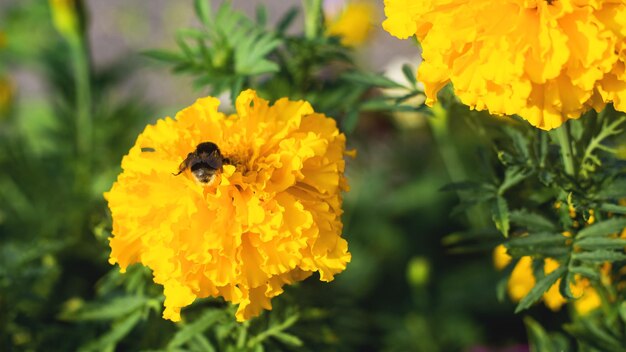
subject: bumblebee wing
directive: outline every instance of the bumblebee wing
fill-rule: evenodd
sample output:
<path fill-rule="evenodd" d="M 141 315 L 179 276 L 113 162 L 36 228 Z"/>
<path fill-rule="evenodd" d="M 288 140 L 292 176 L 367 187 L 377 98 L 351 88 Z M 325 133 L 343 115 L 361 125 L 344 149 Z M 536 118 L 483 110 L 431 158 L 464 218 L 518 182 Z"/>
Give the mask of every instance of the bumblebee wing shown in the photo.
<path fill-rule="evenodd" d="M 223 159 L 219 151 L 215 151 L 210 154 L 210 155 L 206 160 L 209 166 L 214 169 L 216 170 L 221 168 L 223 163 Z"/>
<path fill-rule="evenodd" d="M 189 160 L 192 155 L 192 153 L 190 153 L 181 163 L 178 168 L 179 172 L 172 175 L 177 176 L 178 176 L 188 168 L 188 164 Z"/>

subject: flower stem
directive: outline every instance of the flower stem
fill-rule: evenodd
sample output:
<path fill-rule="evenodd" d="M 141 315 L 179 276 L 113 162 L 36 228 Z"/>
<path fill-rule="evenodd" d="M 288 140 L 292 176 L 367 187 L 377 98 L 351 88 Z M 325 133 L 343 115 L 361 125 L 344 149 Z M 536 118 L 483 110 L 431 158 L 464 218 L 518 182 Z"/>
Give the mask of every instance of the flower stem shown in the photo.
<path fill-rule="evenodd" d="M 572 151 L 572 146 L 571 144 L 569 130 L 565 124 L 560 127 L 556 129 L 556 133 L 561 149 L 561 154 L 563 161 L 566 174 L 570 176 L 574 176 L 575 170 L 574 165 L 574 161 Z"/>
<path fill-rule="evenodd" d="M 431 128 L 432 133 L 443 161 L 445 167 L 452 182 L 457 183 L 469 180 L 469 176 L 451 136 L 450 136 L 448 116 L 448 111 L 443 107 L 441 103 L 436 103 L 432 108 L 433 116 L 427 119 Z M 466 212 L 467 219 L 472 228 L 476 229 L 485 228 L 488 224 L 489 214 L 483 205 L 479 205 L 469 209 Z M 457 194 L 461 199 L 461 194 L 457 192 Z"/>
<path fill-rule="evenodd" d="M 311 39 L 316 38 L 321 33 L 322 29 L 323 21 L 323 17 L 322 0 L 302 0 L 305 16 L 305 34 L 306 38 Z"/>
<path fill-rule="evenodd" d="M 88 156 L 91 151 L 92 133 L 93 131 L 90 111 L 91 109 L 91 101 L 90 78 L 88 54 L 82 37 L 70 44 L 72 57 L 75 82 L 76 96 L 76 124 L 77 132 L 76 136 L 77 150 L 79 155 L 83 157 Z"/>

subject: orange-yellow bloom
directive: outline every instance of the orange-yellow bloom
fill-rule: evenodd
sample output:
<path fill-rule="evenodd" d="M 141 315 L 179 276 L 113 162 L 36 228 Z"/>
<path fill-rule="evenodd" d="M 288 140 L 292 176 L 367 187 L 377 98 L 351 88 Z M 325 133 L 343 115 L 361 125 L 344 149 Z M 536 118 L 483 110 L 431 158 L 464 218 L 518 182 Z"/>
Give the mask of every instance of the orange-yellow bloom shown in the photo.
<path fill-rule="evenodd" d="M 530 292 L 537 282 L 533 273 L 532 260 L 531 256 L 523 256 L 516 264 L 512 271 L 507 284 L 507 289 L 510 299 L 516 302 L 519 301 Z M 577 297 L 573 303 L 576 310 L 580 315 L 585 315 L 601 306 L 601 301 L 597 292 L 590 284 L 587 279 L 577 277 L 575 283 L 570 283 L 570 289 L 575 297 Z M 558 311 L 567 301 L 560 293 L 559 289 L 560 283 L 560 278 L 543 294 L 543 300 L 545 305 L 553 311 Z M 493 255 L 494 265 L 499 271 L 511 262 L 511 257 L 507 254 L 506 249 L 503 245 L 499 245 L 494 250 Z M 558 261 L 547 257 L 544 261 L 544 273 L 548 274 L 560 267 Z"/>
<path fill-rule="evenodd" d="M 422 46 L 423 62 L 418 71 L 418 79 L 424 82 L 428 105 L 437 100 L 437 92 L 451 81 L 456 93 L 463 103 L 477 110 L 488 110 L 493 114 L 519 115 L 535 126 L 547 130 L 558 127 L 567 119 L 576 118 L 589 109 L 601 110 L 606 104 L 612 102 L 617 110 L 626 111 L 626 2 L 613 0 L 497 0 L 462 1 L 458 0 L 385 0 L 386 19 L 382 26 L 395 37 L 404 38 L 416 35 Z"/>
<path fill-rule="evenodd" d="M 203 98 L 178 113 L 175 119 L 167 118 L 147 127 L 122 161 L 123 172 L 106 196 L 113 219 L 110 263 L 118 263 L 123 271 L 131 264 L 139 262 L 152 269 L 155 282 L 164 286 L 165 302 L 164 318 L 176 321 L 180 320 L 180 309 L 190 304 L 198 297 L 219 296 L 239 306 L 236 315 L 239 322 L 256 316 L 264 309 L 271 309 L 270 299 L 283 292 L 283 286 L 305 278 L 318 271 L 322 281 L 331 281 L 337 273 L 343 271 L 351 258 L 346 242 L 341 236 L 342 190 L 347 190 L 344 168 L 345 136 L 339 132 L 334 120 L 314 111 L 308 102 L 280 99 L 273 106 L 250 90 L 241 93 L 236 102 L 237 114 L 228 116 L 218 111 L 219 100 L 211 97 Z M 202 142 L 216 143 L 225 159 L 213 182 L 204 184 L 197 181 L 188 168 L 176 177 L 181 162 Z"/>

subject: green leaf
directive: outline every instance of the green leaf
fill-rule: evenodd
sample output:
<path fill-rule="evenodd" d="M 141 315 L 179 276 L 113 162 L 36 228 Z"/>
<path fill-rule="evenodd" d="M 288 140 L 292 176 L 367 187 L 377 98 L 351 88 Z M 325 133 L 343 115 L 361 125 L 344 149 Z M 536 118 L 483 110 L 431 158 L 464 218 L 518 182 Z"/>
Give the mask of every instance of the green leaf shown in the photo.
<path fill-rule="evenodd" d="M 343 129 L 348 135 L 352 133 L 356 127 L 358 122 L 359 118 L 360 115 L 358 110 L 353 110 L 346 115 L 342 121 L 342 125 Z"/>
<path fill-rule="evenodd" d="M 599 209 L 603 211 L 620 214 L 626 214 L 626 206 L 608 203 L 604 203 L 599 206 Z"/>
<path fill-rule="evenodd" d="M 555 270 L 538 281 L 535 285 L 527 295 L 521 299 L 515 310 L 515 313 L 518 313 L 526 309 L 527 309 L 540 299 L 545 292 L 560 278 L 561 278 L 568 268 L 561 266 Z"/>
<path fill-rule="evenodd" d="M 595 237 L 588 237 L 582 239 L 575 242 L 575 244 L 583 249 L 587 250 L 604 249 L 622 249 L 626 247 L 626 239 L 617 238 Z"/>
<path fill-rule="evenodd" d="M 602 249 L 592 251 L 576 253 L 572 254 L 572 257 L 579 260 L 590 262 L 599 263 L 619 261 L 626 260 L 626 254 L 623 252 L 613 251 Z"/>
<path fill-rule="evenodd" d="M 291 342 L 298 343 L 293 339 L 290 338 L 295 336 L 285 334 L 284 331 L 293 325 L 297 322 L 299 318 L 299 314 L 293 314 L 286 319 L 282 322 L 276 325 L 272 325 L 266 330 L 260 333 L 254 337 L 250 339 L 247 343 L 248 347 L 253 347 L 261 343 L 268 338 L 272 337 L 276 337 L 276 335 L 283 334 L 282 338 L 290 339 Z M 289 335 L 291 337 L 285 337 Z"/>
<path fill-rule="evenodd" d="M 601 321 L 590 319 L 579 319 L 573 324 L 564 325 L 564 329 L 578 340 L 600 351 L 613 352 L 623 352 L 624 348 L 618 338 L 612 334 L 610 330 L 605 327 L 600 325 Z"/>
<path fill-rule="evenodd" d="M 540 324 L 530 317 L 524 317 L 524 322 L 528 335 L 530 351 L 533 352 L 561 352 L 566 350 L 561 346 L 561 343 L 555 343 L 547 332 L 543 328 Z"/>
<path fill-rule="evenodd" d="M 267 23 L 267 9 L 265 5 L 259 4 L 256 8 L 256 21 L 258 26 L 260 27 L 264 27 Z"/>
<path fill-rule="evenodd" d="M 185 62 L 186 58 L 180 54 L 169 51 L 156 49 L 154 50 L 147 50 L 142 52 L 142 54 L 151 58 L 162 61 L 173 63 L 178 63 Z"/>
<path fill-rule="evenodd" d="M 524 227 L 531 231 L 555 231 L 556 227 L 550 220 L 546 218 L 542 215 L 536 213 L 532 213 L 524 209 L 520 209 L 518 210 L 514 210 L 509 212 L 510 222 L 511 222 Z"/>
<path fill-rule="evenodd" d="M 210 0 L 195 0 L 194 3 L 195 11 L 199 19 L 205 26 L 210 27 L 212 22 L 211 20 L 212 16 L 211 9 L 211 4 Z"/>
<path fill-rule="evenodd" d="M 402 88 L 406 89 L 408 88 L 384 76 L 377 74 L 362 72 L 353 71 L 342 74 L 343 79 L 356 83 L 363 84 L 370 87 L 395 88 Z"/>
<path fill-rule="evenodd" d="M 617 178 L 612 180 L 603 186 L 601 190 L 597 193 L 596 197 L 600 199 L 620 199 L 626 197 L 626 178 Z"/>
<path fill-rule="evenodd" d="M 506 243 L 506 248 L 527 247 L 532 248 L 543 247 L 560 247 L 564 245 L 567 239 L 567 238 L 559 233 L 531 233 L 526 236 L 513 238 Z"/>
<path fill-rule="evenodd" d="M 598 271 L 593 268 L 586 266 L 574 266 L 569 268 L 569 272 L 575 274 L 579 274 L 590 279 L 595 280 L 599 280 L 600 278 Z"/>
<path fill-rule="evenodd" d="M 403 64 L 402 69 L 403 73 L 409 83 L 414 87 L 416 84 L 417 80 L 415 74 L 415 70 L 412 66 L 408 64 Z"/>
<path fill-rule="evenodd" d="M 273 335 L 273 337 L 285 344 L 296 347 L 301 347 L 303 344 L 302 340 L 295 336 L 282 332 L 278 332 Z"/>
<path fill-rule="evenodd" d="M 581 239 L 587 237 L 601 236 L 605 236 L 614 234 L 619 233 L 626 227 L 626 218 L 612 218 L 607 220 L 595 223 L 587 227 L 580 231 L 576 237 L 577 239 Z"/>
<path fill-rule="evenodd" d="M 150 300 L 146 297 L 138 296 L 123 296 L 104 303 L 99 303 L 87 304 L 76 311 L 72 312 L 62 312 L 58 319 L 73 321 L 83 321 L 106 320 L 110 320 L 127 315 L 132 312 L 148 304 Z"/>
<path fill-rule="evenodd" d="M 543 167 L 548 154 L 548 137 L 546 133 L 543 132 L 545 131 L 538 130 L 537 133 L 537 139 L 536 152 L 540 167 Z"/>
<path fill-rule="evenodd" d="M 518 155 L 522 160 L 530 160 L 530 154 L 528 142 L 528 138 L 518 130 L 514 128 L 509 126 L 504 126 L 503 131 L 512 139 L 514 148 Z"/>
<path fill-rule="evenodd" d="M 275 72 L 279 70 L 279 66 L 275 63 L 265 59 L 265 57 L 282 43 L 281 39 L 275 38 L 273 34 L 259 33 L 255 35 L 250 33 L 247 37 L 241 39 L 237 44 L 235 48 L 235 73 L 242 75 L 259 75 L 259 74 Z"/>
<path fill-rule="evenodd" d="M 108 332 L 97 339 L 78 349 L 82 352 L 93 351 L 114 351 L 117 344 L 122 339 L 134 328 L 141 318 L 142 314 L 141 310 L 134 313 L 112 324 L 112 328 Z"/>
<path fill-rule="evenodd" d="M 168 349 L 171 349 L 179 347 L 183 345 L 197 335 L 202 333 L 217 322 L 220 318 L 224 317 L 225 311 L 215 309 L 211 309 L 206 312 L 199 318 L 193 321 L 192 323 L 182 326 L 173 337 L 168 344 Z"/>
<path fill-rule="evenodd" d="M 564 278 L 560 281 L 559 287 L 559 291 L 562 296 L 568 299 L 574 299 L 576 298 L 572 292 L 570 283 L 575 281 L 574 280 L 574 274 L 570 271 L 568 271 Z"/>
<path fill-rule="evenodd" d="M 506 169 L 505 173 L 505 177 L 503 181 L 498 190 L 498 194 L 503 195 L 507 190 L 521 182 L 527 178 L 533 173 L 532 171 L 521 167 L 515 166 L 511 166 Z"/>
<path fill-rule="evenodd" d="M 508 237 L 509 233 L 509 214 L 508 207 L 505 197 L 498 196 L 495 200 L 492 207 L 492 218 L 496 226 L 504 236 L 504 237 Z"/>
<path fill-rule="evenodd" d="M 276 26 L 276 31 L 281 34 L 285 32 L 293 22 L 293 21 L 298 14 L 299 12 L 298 7 L 294 6 L 288 10 L 278 22 Z"/>

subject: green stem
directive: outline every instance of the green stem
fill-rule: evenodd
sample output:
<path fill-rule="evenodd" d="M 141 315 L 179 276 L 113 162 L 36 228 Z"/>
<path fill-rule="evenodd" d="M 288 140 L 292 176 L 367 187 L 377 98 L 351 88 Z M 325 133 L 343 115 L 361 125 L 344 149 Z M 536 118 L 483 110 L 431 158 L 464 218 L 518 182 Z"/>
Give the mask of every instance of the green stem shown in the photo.
<path fill-rule="evenodd" d="M 89 61 L 88 55 L 83 38 L 77 38 L 70 42 L 70 47 L 73 64 L 73 68 L 75 81 L 76 117 L 76 127 L 77 129 L 76 140 L 78 155 L 84 157 L 90 154 L 92 148 L 93 132 L 91 116 L 91 99 Z"/>
<path fill-rule="evenodd" d="M 439 102 L 432 107 L 433 117 L 427 119 L 431 128 L 433 135 L 445 167 L 452 182 L 457 183 L 469 180 L 469 176 L 459 155 L 453 139 L 449 132 L 448 111 Z M 479 205 L 466 211 L 466 215 L 472 228 L 486 228 L 489 217 L 484 205 Z M 460 193 L 457 192 L 460 199 L 461 197 Z"/>
<path fill-rule="evenodd" d="M 311 39 L 318 37 L 321 34 L 323 26 L 323 15 L 322 0 L 302 0 L 305 16 L 305 34 L 306 38 Z"/>
<path fill-rule="evenodd" d="M 562 125 L 562 126 L 556 129 L 557 138 L 559 142 L 561 149 L 561 153 L 563 161 L 566 174 L 570 176 L 574 176 L 575 171 L 574 162 L 572 151 L 572 147 L 570 139 L 569 130 L 566 125 Z"/>
<path fill-rule="evenodd" d="M 240 327 L 239 336 L 238 334 L 237 344 L 236 344 L 238 349 L 243 350 L 243 349 L 246 345 L 248 334 L 249 321 L 245 321 Z"/>

